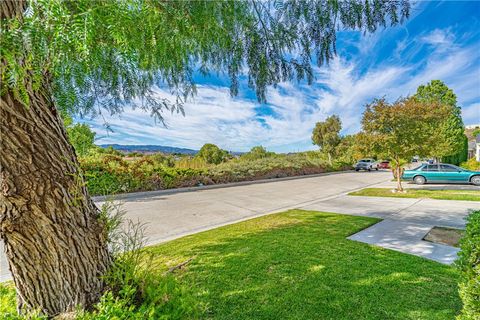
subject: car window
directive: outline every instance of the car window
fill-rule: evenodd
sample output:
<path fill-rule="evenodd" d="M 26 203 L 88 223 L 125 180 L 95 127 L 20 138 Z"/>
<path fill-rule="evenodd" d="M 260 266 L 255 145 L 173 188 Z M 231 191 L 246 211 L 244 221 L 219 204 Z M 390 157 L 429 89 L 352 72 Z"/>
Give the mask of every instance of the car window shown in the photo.
<path fill-rule="evenodd" d="M 423 169 L 422 167 L 422 171 L 427 171 L 432 172 L 439 171 L 438 169 L 438 165 L 434 165 L 428 164 L 430 165 L 426 165 Z"/>
<path fill-rule="evenodd" d="M 441 166 L 440 164 L 441 171 L 446 172 L 457 172 L 460 170 L 456 167 L 451 165 L 447 165 L 443 164 Z"/>

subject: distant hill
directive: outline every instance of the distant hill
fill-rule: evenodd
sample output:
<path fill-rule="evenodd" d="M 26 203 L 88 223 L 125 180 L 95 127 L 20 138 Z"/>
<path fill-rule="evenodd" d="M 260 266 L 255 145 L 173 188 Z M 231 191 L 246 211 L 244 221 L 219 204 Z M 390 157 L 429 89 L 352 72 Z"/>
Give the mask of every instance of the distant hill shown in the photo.
<path fill-rule="evenodd" d="M 103 144 L 99 147 L 106 148 L 111 147 L 115 149 L 124 153 L 129 153 L 134 152 L 146 154 L 157 153 L 159 152 L 167 154 L 179 154 L 194 155 L 200 150 L 196 150 L 185 148 L 173 147 L 169 146 L 153 145 L 131 145 L 109 144 Z M 243 154 L 244 152 L 235 152 L 230 152 L 230 153 L 237 156 Z"/>
<path fill-rule="evenodd" d="M 111 147 L 115 149 L 124 153 L 128 153 L 133 152 L 143 153 L 147 154 L 160 152 L 170 154 L 174 153 L 181 154 L 195 155 L 199 151 L 193 149 L 173 147 L 169 146 L 153 145 L 130 145 L 108 144 L 104 144 L 99 146 L 104 148 Z"/>

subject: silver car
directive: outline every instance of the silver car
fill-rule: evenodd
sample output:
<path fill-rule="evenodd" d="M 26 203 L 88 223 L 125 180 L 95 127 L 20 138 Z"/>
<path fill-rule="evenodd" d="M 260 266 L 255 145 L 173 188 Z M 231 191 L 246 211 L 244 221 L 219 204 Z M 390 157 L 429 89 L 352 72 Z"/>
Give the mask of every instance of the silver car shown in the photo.
<path fill-rule="evenodd" d="M 354 166 L 355 171 L 365 170 L 368 171 L 374 170 L 378 170 L 378 162 L 376 162 L 376 160 L 369 158 L 365 158 L 367 159 L 362 159 L 357 162 Z"/>

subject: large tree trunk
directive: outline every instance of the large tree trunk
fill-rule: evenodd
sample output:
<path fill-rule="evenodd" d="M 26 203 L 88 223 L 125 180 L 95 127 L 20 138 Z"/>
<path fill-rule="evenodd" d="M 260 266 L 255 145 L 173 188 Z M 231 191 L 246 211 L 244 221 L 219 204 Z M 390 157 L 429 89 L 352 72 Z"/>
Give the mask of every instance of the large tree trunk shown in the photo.
<path fill-rule="evenodd" d="M 69 143 L 60 117 L 53 103 L 46 95 L 30 91 L 31 106 L 26 107 L 16 100 L 11 93 L 7 92 L 0 99 L 0 235 L 4 242 L 6 253 L 17 291 L 19 311 L 39 309 L 45 314 L 53 315 L 74 310 L 79 305 L 86 307 L 97 301 L 104 288 L 101 277 L 111 265 L 111 258 L 108 250 L 105 226 L 99 216 L 99 211 L 89 197 L 79 170 L 78 163 L 73 148 Z"/>
<path fill-rule="evenodd" d="M 6 254 L 17 290 L 19 312 L 37 309 L 50 316 L 73 310 L 78 304 L 87 307 L 98 300 L 103 291 L 104 284 L 101 278 L 111 264 L 111 258 L 108 250 L 105 226 L 99 217 L 99 211 L 89 197 L 82 178 L 74 151 L 67 139 L 62 120 L 48 94 L 48 82 L 46 78 L 42 90 L 37 92 L 29 91 L 30 105 L 26 107 L 16 100 L 12 92 L 6 91 L 0 98 L 0 237 L 4 241 Z M 20 21 L 28 3 L 23 0 L 0 1 L 0 19 L 7 19 L 15 17 Z"/>

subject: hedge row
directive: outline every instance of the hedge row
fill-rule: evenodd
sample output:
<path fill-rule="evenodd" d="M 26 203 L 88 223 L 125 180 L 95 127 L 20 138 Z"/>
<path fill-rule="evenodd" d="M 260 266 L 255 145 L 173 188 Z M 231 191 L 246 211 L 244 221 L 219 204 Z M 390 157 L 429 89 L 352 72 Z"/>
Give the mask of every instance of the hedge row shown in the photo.
<path fill-rule="evenodd" d="M 472 212 L 469 216 L 467 222 L 465 234 L 461 241 L 461 249 L 457 263 L 461 273 L 461 280 L 459 285 L 460 289 L 459 290 L 460 296 L 463 302 L 463 310 L 457 319 L 476 320 L 480 319 L 480 210 Z"/>
<path fill-rule="evenodd" d="M 205 166 L 204 168 L 183 168 L 173 167 L 171 163 L 160 156 L 147 156 L 137 159 L 130 160 L 114 155 L 97 155 L 79 159 L 89 192 L 93 195 L 105 195 L 128 192 L 146 191 L 215 184 L 292 176 L 321 173 L 330 171 L 350 169 L 349 165 L 337 164 L 332 167 L 327 165 L 325 161 L 314 155 L 307 153 L 288 155 L 278 155 L 266 158 L 247 161 L 239 159 L 232 160 L 218 165 Z"/>

